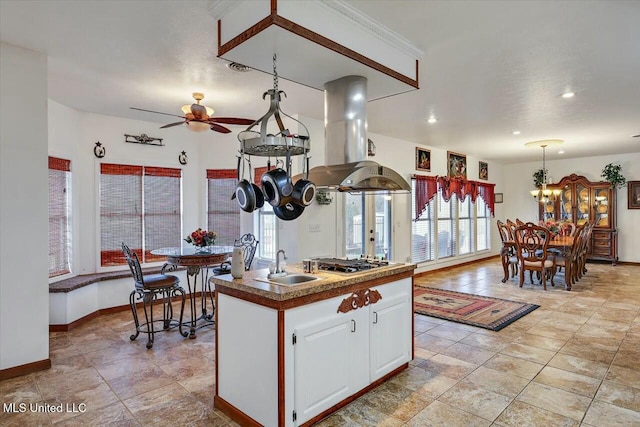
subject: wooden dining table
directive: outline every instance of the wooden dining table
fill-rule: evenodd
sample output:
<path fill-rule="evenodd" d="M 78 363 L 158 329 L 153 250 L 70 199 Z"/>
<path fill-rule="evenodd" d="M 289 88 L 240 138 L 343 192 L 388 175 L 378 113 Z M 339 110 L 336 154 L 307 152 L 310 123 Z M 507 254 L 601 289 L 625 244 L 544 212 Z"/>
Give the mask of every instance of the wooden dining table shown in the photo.
<path fill-rule="evenodd" d="M 504 273 L 503 284 L 509 279 L 509 273 L 508 269 L 509 265 L 509 259 L 511 252 L 511 248 L 513 248 L 515 253 L 516 243 L 512 240 L 507 240 L 503 242 L 503 246 L 500 254 Z M 560 249 L 564 255 L 570 250 L 574 242 L 574 236 L 561 236 L 559 235 L 549 241 L 548 248 Z M 567 289 L 571 289 L 569 284 Z"/>

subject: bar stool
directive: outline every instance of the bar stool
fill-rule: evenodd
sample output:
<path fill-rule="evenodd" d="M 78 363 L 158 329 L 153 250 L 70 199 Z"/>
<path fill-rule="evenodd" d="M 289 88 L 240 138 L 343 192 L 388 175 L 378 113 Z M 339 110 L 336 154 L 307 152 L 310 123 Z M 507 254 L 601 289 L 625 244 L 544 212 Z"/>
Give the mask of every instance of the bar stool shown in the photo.
<path fill-rule="evenodd" d="M 128 246 L 122 243 L 122 249 L 133 276 L 136 288 L 131 292 L 129 299 L 136 329 L 135 334 L 130 335 L 130 340 L 135 340 L 141 332 L 148 334 L 147 350 L 152 348 L 156 331 L 154 325 L 158 322 L 162 322 L 162 330 L 168 330 L 177 326 L 179 327 L 180 334 L 186 337 L 189 333 L 181 331 L 186 297 L 184 289 L 180 287 L 178 277 L 172 275 L 160 274 L 143 275 L 137 254 L 131 251 Z M 181 307 L 179 320 L 173 319 L 173 310 L 171 299 L 176 296 L 181 296 Z M 163 313 L 162 319 L 155 320 L 153 314 L 153 304 L 161 297 Z M 140 325 L 136 307 L 136 300 L 142 300 L 146 322 Z"/>

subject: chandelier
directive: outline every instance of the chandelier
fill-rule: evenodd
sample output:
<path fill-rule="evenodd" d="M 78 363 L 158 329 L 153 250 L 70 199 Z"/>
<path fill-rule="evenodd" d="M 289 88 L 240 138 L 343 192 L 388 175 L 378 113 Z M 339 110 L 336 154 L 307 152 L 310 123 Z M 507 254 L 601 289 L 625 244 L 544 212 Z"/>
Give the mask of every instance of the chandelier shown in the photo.
<path fill-rule="evenodd" d="M 546 146 L 559 145 L 563 143 L 563 140 L 555 139 L 550 139 L 548 140 L 533 141 L 525 144 L 526 147 L 541 147 L 543 151 L 542 164 L 542 183 L 541 188 L 530 191 L 530 194 L 539 201 L 545 203 L 556 200 L 554 199 L 561 194 L 562 189 L 556 189 L 552 190 L 547 188 L 548 180 L 546 166 Z"/>

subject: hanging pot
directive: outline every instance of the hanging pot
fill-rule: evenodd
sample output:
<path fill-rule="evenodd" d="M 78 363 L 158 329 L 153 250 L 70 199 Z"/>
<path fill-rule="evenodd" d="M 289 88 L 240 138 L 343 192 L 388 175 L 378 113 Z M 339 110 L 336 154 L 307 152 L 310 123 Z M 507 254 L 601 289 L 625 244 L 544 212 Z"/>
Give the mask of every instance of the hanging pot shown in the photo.
<path fill-rule="evenodd" d="M 299 179 L 294 186 L 292 196 L 293 202 L 297 204 L 305 207 L 310 205 L 313 201 L 315 197 L 316 188 L 315 184 L 310 181 L 303 179 Z"/>
<path fill-rule="evenodd" d="M 289 152 L 287 152 L 286 161 L 286 170 L 277 167 L 263 174 L 261 178 L 262 190 L 267 201 L 274 207 L 279 207 L 284 205 L 292 200 L 291 196 L 293 192 L 293 186 L 289 171 L 290 157 Z"/>
<path fill-rule="evenodd" d="M 246 179 L 240 179 L 240 163 L 244 160 L 238 157 L 238 177 L 239 181 L 237 185 L 234 193 L 240 207 L 246 212 L 252 212 L 256 209 L 262 207 L 264 203 L 264 197 L 259 187 L 253 183 L 250 182 Z M 244 172 L 244 163 L 242 166 Z"/>
<path fill-rule="evenodd" d="M 307 175 L 305 173 L 304 178 L 300 179 L 295 183 L 292 195 L 293 202 L 299 205 L 304 206 L 308 206 L 314 201 L 316 192 L 316 185 L 312 182 L 306 179 Z M 305 153 L 305 164 L 306 168 L 305 171 L 309 171 L 309 160 Z"/>
<path fill-rule="evenodd" d="M 304 211 L 305 207 L 294 203 L 287 203 L 282 206 L 274 207 L 273 210 L 275 215 L 282 220 L 289 221 L 297 219 Z"/>

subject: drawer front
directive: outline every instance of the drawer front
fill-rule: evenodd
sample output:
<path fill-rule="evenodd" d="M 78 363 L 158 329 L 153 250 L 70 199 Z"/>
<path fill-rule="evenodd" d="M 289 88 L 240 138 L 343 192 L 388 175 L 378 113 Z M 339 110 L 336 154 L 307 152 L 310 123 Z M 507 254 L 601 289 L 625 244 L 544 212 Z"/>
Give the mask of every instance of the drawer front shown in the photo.
<path fill-rule="evenodd" d="M 594 239 L 593 241 L 593 245 L 594 251 L 596 248 L 603 247 L 609 248 L 611 245 L 611 243 L 609 239 L 604 240 L 600 239 Z"/>
<path fill-rule="evenodd" d="M 611 236 L 611 232 L 605 231 L 598 231 L 594 230 L 592 233 L 592 236 L 594 240 L 610 240 Z"/>
<path fill-rule="evenodd" d="M 592 256 L 607 257 L 611 257 L 612 255 L 610 246 L 594 246 L 592 250 Z"/>

